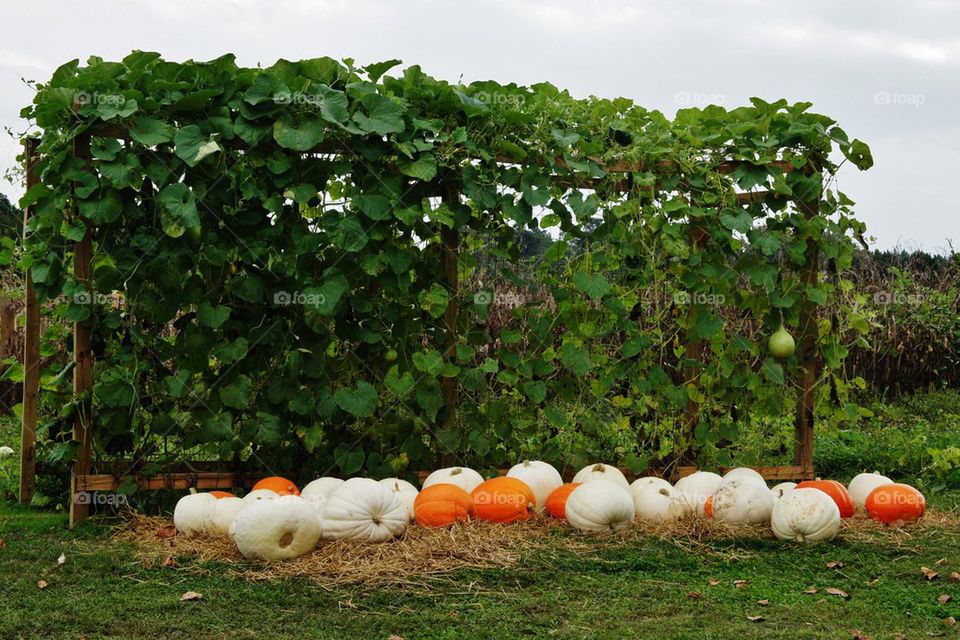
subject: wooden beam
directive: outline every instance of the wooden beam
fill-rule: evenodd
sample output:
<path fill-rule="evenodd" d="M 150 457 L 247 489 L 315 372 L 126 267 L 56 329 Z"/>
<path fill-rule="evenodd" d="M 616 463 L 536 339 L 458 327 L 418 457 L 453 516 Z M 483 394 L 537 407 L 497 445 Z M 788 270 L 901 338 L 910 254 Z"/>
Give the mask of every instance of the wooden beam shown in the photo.
<path fill-rule="evenodd" d="M 799 316 L 800 332 L 797 354 L 801 368 L 795 420 L 795 464 L 808 471 L 811 478 L 813 473 L 815 384 L 818 376 L 819 360 L 817 350 L 817 344 L 819 335 L 817 305 L 804 294 L 801 303 Z M 819 275 L 819 244 L 813 237 L 806 238 L 805 259 L 801 280 L 805 290 L 809 287 L 816 287 Z M 820 199 L 809 202 L 797 203 L 807 221 L 820 215 Z"/>
<path fill-rule="evenodd" d="M 456 356 L 456 351 L 459 341 L 459 336 L 457 323 L 459 311 L 459 264 L 458 257 L 460 240 L 459 231 L 455 228 L 442 227 L 441 232 L 441 252 L 444 275 L 449 296 L 447 307 L 444 313 L 444 320 L 446 335 L 446 346 L 444 350 L 444 357 L 447 362 L 453 362 Z M 446 414 L 442 425 L 443 429 L 453 428 L 455 424 L 458 400 L 457 378 L 445 376 L 442 381 Z M 459 186 L 451 182 L 445 185 L 444 201 L 450 206 L 456 208 L 459 204 Z M 451 456 L 444 454 L 440 459 L 446 466 L 453 463 Z"/>
<path fill-rule="evenodd" d="M 650 172 L 660 174 L 675 174 L 678 168 L 676 164 L 669 160 L 663 160 L 648 164 L 621 159 L 605 162 L 599 159 L 593 159 L 607 173 L 633 173 Z M 117 125 L 99 125 L 86 129 L 86 135 L 132 141 L 128 128 Z M 342 154 L 346 148 L 331 141 L 324 141 L 315 147 L 303 152 L 303 155 L 321 154 L 328 155 Z M 756 166 L 758 164 L 742 160 L 724 160 L 716 163 L 713 170 L 719 173 L 731 174 L 742 166 Z M 785 161 L 772 161 L 764 165 L 770 169 L 780 172 L 787 173 L 797 170 L 792 163 Z M 534 163 L 516 159 L 505 155 L 497 155 L 494 159 L 497 163 L 515 165 L 529 165 Z M 231 141 L 220 141 L 227 147 L 237 149 L 245 149 L 250 147 L 240 139 Z M 569 167 L 564 158 L 554 158 L 550 166 L 566 168 Z M 268 147 L 278 146 L 267 138 L 263 144 Z"/>
<path fill-rule="evenodd" d="M 71 528 L 89 515 L 89 503 L 78 501 L 77 479 L 89 473 L 91 448 L 92 407 L 93 367 L 90 320 L 82 322 L 74 322 L 74 358 L 76 364 L 73 373 L 73 392 L 75 398 L 84 398 L 78 407 L 73 429 L 73 440 L 79 443 L 74 460 L 71 475 L 71 498 L 69 524 Z M 74 245 L 74 260 L 73 269 L 75 279 L 82 284 L 85 290 L 92 296 L 92 244 L 91 229 L 87 226 L 84 237 Z M 74 156 L 81 159 L 90 167 L 90 136 L 80 136 L 74 140 Z M 79 211 L 74 197 L 74 215 L 79 217 Z"/>
<path fill-rule="evenodd" d="M 182 489 L 194 488 L 201 489 L 223 489 L 237 487 L 250 487 L 268 474 L 236 474 L 228 472 L 198 472 L 196 473 L 176 473 L 151 476 L 138 475 L 130 476 L 141 490 Z M 96 491 L 116 491 L 127 477 L 108 474 L 86 474 L 76 476 L 75 491 L 82 493 Z"/>
<path fill-rule="evenodd" d="M 31 503 L 35 491 L 36 473 L 36 427 L 38 423 L 40 359 L 39 347 L 40 331 L 40 310 L 30 271 L 27 269 L 24 278 L 25 300 L 24 348 L 23 357 L 23 386 L 19 488 L 19 504 L 27 505 Z M 27 138 L 24 142 L 24 150 L 26 166 L 26 185 L 27 191 L 38 183 L 38 177 L 36 171 L 36 152 L 38 141 L 34 138 Z M 25 243 L 27 236 L 27 226 L 34 209 L 34 204 L 24 208 L 23 215 L 23 238 Z"/>

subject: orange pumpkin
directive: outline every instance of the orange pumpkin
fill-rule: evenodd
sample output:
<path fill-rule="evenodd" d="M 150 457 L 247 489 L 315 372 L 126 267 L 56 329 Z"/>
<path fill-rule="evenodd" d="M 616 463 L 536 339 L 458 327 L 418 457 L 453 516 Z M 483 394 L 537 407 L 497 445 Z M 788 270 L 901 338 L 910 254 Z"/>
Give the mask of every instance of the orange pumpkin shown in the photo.
<path fill-rule="evenodd" d="M 253 490 L 264 489 L 272 490 L 280 495 L 300 495 L 300 491 L 294 483 L 285 478 L 277 476 L 273 476 L 262 479 L 253 486 Z"/>
<path fill-rule="evenodd" d="M 208 493 L 218 499 L 237 497 L 232 493 L 228 492 L 219 490 L 215 490 Z"/>
<path fill-rule="evenodd" d="M 560 519 L 566 519 L 565 508 L 566 502 L 570 495 L 581 483 L 575 483 L 571 482 L 562 485 L 551 492 L 548 497 L 546 503 L 546 510 L 552 517 Z"/>
<path fill-rule="evenodd" d="M 915 488 L 905 484 L 895 483 L 880 486 L 876 488 L 868 495 L 865 505 L 868 515 L 872 518 L 891 526 L 899 526 L 904 523 L 917 521 L 924 515 L 926 506 L 924 496 Z"/>
<path fill-rule="evenodd" d="M 478 519 L 501 523 L 508 523 L 532 518 L 536 508 L 536 498 L 531 488 L 525 482 L 513 477 L 502 476 L 486 480 L 474 489 L 472 493 L 474 508 L 474 516 Z"/>
<path fill-rule="evenodd" d="M 714 518 L 713 505 L 713 497 L 711 494 L 706 500 L 704 504 L 704 509 L 705 513 L 708 518 Z"/>
<path fill-rule="evenodd" d="M 452 525 L 456 522 L 468 520 L 473 511 L 473 501 L 471 495 L 457 485 L 446 483 L 438 483 L 425 488 L 420 491 L 414 501 L 414 516 L 418 525 L 426 527 L 443 527 Z"/>
<path fill-rule="evenodd" d="M 800 482 L 795 489 L 806 488 L 813 488 L 821 490 L 832 498 L 839 508 L 841 518 L 848 518 L 853 516 L 855 510 L 853 501 L 846 487 L 842 484 L 833 480 L 823 480 L 819 479 L 817 480 Z"/>

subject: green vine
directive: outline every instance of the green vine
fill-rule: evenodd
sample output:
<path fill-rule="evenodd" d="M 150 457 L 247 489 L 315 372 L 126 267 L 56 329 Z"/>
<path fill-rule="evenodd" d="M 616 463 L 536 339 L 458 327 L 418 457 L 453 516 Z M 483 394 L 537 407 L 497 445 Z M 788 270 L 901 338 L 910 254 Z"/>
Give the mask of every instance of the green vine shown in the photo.
<path fill-rule="evenodd" d="M 120 62 L 72 61 L 59 68 L 22 113 L 40 129 L 39 183 L 20 202 L 34 210 L 20 267 L 29 270 L 41 299 L 65 297 L 64 318 L 92 324 L 95 337 L 95 448 L 100 456 L 163 459 L 201 450 L 221 459 L 247 459 L 273 468 L 381 474 L 424 468 L 450 452 L 477 466 L 502 466 L 523 452 L 559 462 L 618 458 L 639 471 L 650 460 L 735 440 L 739 421 L 789 415 L 798 361 L 769 358 L 763 338 L 783 322 L 796 333 L 804 299 L 823 306 L 845 282 L 840 275 L 864 230 L 845 195 L 822 187 L 841 156 L 865 170 L 872 164 L 869 149 L 803 103 L 751 101 L 750 107 L 682 109 L 672 121 L 623 99 L 576 99 L 551 85 L 452 84 L 426 76 L 416 65 L 390 76 L 398 60 L 361 67 L 327 58 L 279 63 L 265 69 L 239 68 L 230 55 L 206 63 L 165 61 L 156 53 L 134 52 Z M 481 291 L 451 288 L 444 275 L 440 249 L 445 228 L 461 235 L 461 282 L 467 282 L 482 254 L 500 265 L 497 276 L 544 295 L 513 307 L 511 323 L 494 335 L 487 322 L 492 300 Z M 90 228 L 94 239 L 93 292 L 71 277 L 71 248 Z M 838 376 L 845 349 L 827 321 L 817 342 L 826 377 Z M 548 230 L 551 244 L 537 261 L 521 260 L 520 230 Z M 809 240 L 829 266 L 814 287 L 800 284 Z M 456 421 L 447 421 L 442 380 L 453 377 L 462 393 Z M 459 305 L 458 342 L 448 358 L 444 312 L 453 300 Z M 703 406 L 693 433 L 684 432 L 681 414 L 690 399 Z M 91 136 L 91 168 L 70 150 L 85 134 Z M 701 362 L 685 358 L 687 337 L 705 344 Z M 791 202 L 820 200 L 820 215 L 809 219 Z M 740 202 L 737 192 L 771 191 L 763 202 Z M 684 382 L 683 369 L 697 371 L 694 383 Z"/>

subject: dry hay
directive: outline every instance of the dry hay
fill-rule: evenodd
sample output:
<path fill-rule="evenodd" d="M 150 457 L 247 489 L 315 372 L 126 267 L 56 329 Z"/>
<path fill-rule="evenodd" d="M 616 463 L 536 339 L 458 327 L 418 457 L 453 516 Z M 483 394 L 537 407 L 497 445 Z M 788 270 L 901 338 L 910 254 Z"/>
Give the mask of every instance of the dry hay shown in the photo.
<path fill-rule="evenodd" d="M 511 568 L 532 552 L 541 552 L 546 558 L 560 552 L 590 557 L 607 548 L 659 538 L 692 553 L 708 554 L 729 559 L 749 557 L 753 552 L 741 542 L 775 539 L 768 525 L 735 526 L 693 514 L 669 523 L 637 522 L 633 526 L 615 533 L 587 534 L 574 531 L 561 521 L 539 517 L 528 522 L 503 525 L 476 521 L 443 530 L 413 526 L 396 540 L 384 543 L 367 543 L 351 540 L 321 541 L 316 550 L 293 560 L 270 563 L 247 562 L 229 538 L 205 535 L 177 536 L 169 518 L 130 513 L 113 535 L 114 540 L 135 543 L 137 559 L 145 566 L 175 566 L 177 557 L 193 558 L 188 570 L 202 573 L 217 572 L 256 581 L 296 576 L 308 577 L 327 589 L 353 584 L 372 586 L 427 586 L 453 572 L 469 569 Z M 931 534 L 960 535 L 960 512 L 933 510 L 918 523 L 893 529 L 859 514 L 845 521 L 837 540 L 878 544 L 891 548 L 911 549 L 919 539 Z"/>
<path fill-rule="evenodd" d="M 179 556 L 188 556 L 198 561 L 199 565 L 210 562 L 227 564 L 221 572 L 253 580 L 260 580 L 294 576 L 308 576 L 327 588 L 348 584 L 362 584 L 378 586 L 420 584 L 458 570 L 504 568 L 515 565 L 524 555 L 545 544 L 543 535 L 544 523 L 537 521 L 509 525 L 475 522 L 446 529 L 411 527 L 398 539 L 384 543 L 366 543 L 353 540 L 322 540 L 313 552 L 292 560 L 270 563 L 246 562 L 229 538 L 199 534 L 190 536 L 175 535 L 170 519 L 131 513 L 128 520 L 114 533 L 113 540 L 133 542 L 137 548 L 137 559 L 147 566 L 169 566 Z M 206 571 L 211 568 L 199 566 L 198 570 Z"/>

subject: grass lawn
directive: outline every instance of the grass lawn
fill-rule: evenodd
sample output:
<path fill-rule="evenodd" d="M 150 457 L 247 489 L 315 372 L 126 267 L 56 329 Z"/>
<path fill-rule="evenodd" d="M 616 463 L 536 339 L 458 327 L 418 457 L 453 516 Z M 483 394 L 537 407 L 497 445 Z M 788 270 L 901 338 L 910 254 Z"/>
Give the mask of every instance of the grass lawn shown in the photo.
<path fill-rule="evenodd" d="M 853 638 L 856 630 L 871 638 L 960 636 L 960 625 L 951 627 L 943 619 L 960 616 L 960 582 L 951 581 L 950 574 L 960 570 L 960 529 L 919 527 L 910 535 L 870 542 L 858 535 L 819 545 L 800 547 L 771 540 L 720 540 L 696 546 L 653 538 L 634 539 L 618 544 L 558 529 L 556 542 L 530 554 L 508 569 L 466 570 L 425 585 L 371 589 L 356 587 L 328 590 L 306 577 L 254 582 L 226 575 L 226 565 L 178 556 L 176 567 L 142 567 L 132 543 L 111 542 L 107 522 L 93 522 L 67 532 L 63 514 L 0 505 L 0 590 L 0 638 L 279 638 L 297 636 L 313 638 L 514 638 Z M 932 499 L 938 507 L 956 511 L 959 491 Z M 203 593 L 202 601 L 180 602 L 179 596 L 188 590 Z M 927 581 L 920 566 L 932 567 L 941 577 Z M 584 548 L 561 544 L 572 537 L 589 542 Z M 825 592 L 830 587 L 849 593 L 849 599 Z M 937 600 L 943 593 L 957 598 L 944 605 Z M 831 561 L 843 562 L 842 568 L 827 568 Z M 747 580 L 745 587 L 736 588 L 734 580 Z M 61 552 L 67 561 L 58 567 Z M 803 593 L 814 586 L 817 594 Z"/>

